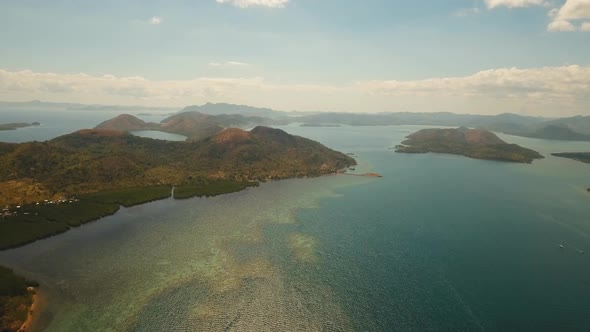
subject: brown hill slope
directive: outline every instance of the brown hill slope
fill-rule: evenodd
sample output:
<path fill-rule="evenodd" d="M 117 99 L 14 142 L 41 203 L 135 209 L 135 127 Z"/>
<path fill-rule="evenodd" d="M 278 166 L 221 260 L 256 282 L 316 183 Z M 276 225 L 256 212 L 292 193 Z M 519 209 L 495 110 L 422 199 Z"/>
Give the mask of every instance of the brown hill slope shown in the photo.
<path fill-rule="evenodd" d="M 225 179 L 239 181 L 255 181 L 305 176 L 315 176 L 331 173 L 356 163 L 352 158 L 305 138 L 290 135 L 281 130 L 258 127 L 249 132 L 231 129 L 198 142 L 171 142 L 137 137 L 121 131 L 105 130 L 83 130 L 45 142 L 30 142 L 18 144 L 0 144 L 0 193 L 11 193 L 11 195 L 0 194 L 0 205 L 29 203 L 58 196 L 69 196 L 111 189 L 142 186 L 191 184 L 199 179 Z M 21 188 L 15 193 L 14 188 Z"/>
<path fill-rule="evenodd" d="M 410 135 L 407 138 L 401 145 L 396 147 L 396 152 L 409 153 L 428 153 L 428 152 L 453 154 L 466 156 L 471 158 L 526 163 L 530 163 L 535 159 L 544 158 L 538 152 L 521 147 L 515 144 L 508 144 L 491 132 L 480 129 L 470 129 L 463 127 L 454 129 L 424 129 Z"/>
<path fill-rule="evenodd" d="M 192 141 L 200 140 L 214 135 L 220 132 L 225 128 L 235 127 L 244 128 L 260 125 L 274 124 L 274 120 L 256 116 L 244 116 L 236 114 L 224 115 L 208 115 L 192 111 L 175 114 L 161 121 L 161 123 L 147 123 L 138 118 L 128 114 L 123 114 L 99 124 L 95 129 L 115 130 L 128 132 L 142 130 L 155 130 L 187 136 Z"/>

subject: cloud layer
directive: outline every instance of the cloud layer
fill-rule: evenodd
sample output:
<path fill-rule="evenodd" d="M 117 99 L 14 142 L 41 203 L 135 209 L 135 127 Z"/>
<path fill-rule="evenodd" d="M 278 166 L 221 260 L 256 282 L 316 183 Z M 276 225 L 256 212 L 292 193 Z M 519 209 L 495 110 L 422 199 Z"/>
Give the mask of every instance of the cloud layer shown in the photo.
<path fill-rule="evenodd" d="M 590 0 L 567 0 L 562 7 L 554 9 L 548 14 L 552 18 L 552 22 L 548 26 L 548 31 L 575 31 L 579 29 L 581 31 L 590 31 L 590 14 Z M 579 28 L 574 25 L 576 23 L 587 19 L 589 22 L 584 22 L 580 23 Z"/>
<path fill-rule="evenodd" d="M 566 0 L 561 7 L 552 8 L 548 14 L 551 20 L 546 29 L 552 32 L 564 32 L 581 31 L 585 32 L 590 31 L 590 0 Z M 552 2 L 544 0 L 484 0 L 488 9 L 492 9 L 500 7 L 515 8 L 520 8 L 536 6 L 552 7 Z"/>
<path fill-rule="evenodd" d="M 93 103 L 140 104 L 148 105 L 179 106 L 214 101 L 244 103 L 283 109 L 349 111 L 452 111 L 466 113 L 489 113 L 516 112 L 541 115 L 590 114 L 590 66 L 568 66 L 527 69 L 505 68 L 481 71 L 468 76 L 405 81 L 393 80 L 365 81 L 342 85 L 296 84 L 282 84 L 270 82 L 261 77 L 245 78 L 198 78 L 190 80 L 177 80 L 157 81 L 139 77 L 117 77 L 112 75 L 94 76 L 82 73 L 78 74 L 39 73 L 27 70 L 15 72 L 0 70 L 0 100 L 10 100 L 16 98 L 23 100 L 37 99 Z"/>
<path fill-rule="evenodd" d="M 487 8 L 491 9 L 499 7 L 518 8 L 533 6 L 544 6 L 548 5 L 547 1 L 543 0 L 485 0 Z"/>
<path fill-rule="evenodd" d="M 242 62 L 236 61 L 227 61 L 225 62 L 210 62 L 208 65 L 211 67 L 246 67 L 250 66 L 250 64 Z"/>
<path fill-rule="evenodd" d="M 265 7 L 274 8 L 282 8 L 286 6 L 289 0 L 216 0 L 217 3 L 225 4 L 225 3 L 229 4 L 233 4 L 233 5 L 241 8 L 245 8 L 253 6 Z"/>

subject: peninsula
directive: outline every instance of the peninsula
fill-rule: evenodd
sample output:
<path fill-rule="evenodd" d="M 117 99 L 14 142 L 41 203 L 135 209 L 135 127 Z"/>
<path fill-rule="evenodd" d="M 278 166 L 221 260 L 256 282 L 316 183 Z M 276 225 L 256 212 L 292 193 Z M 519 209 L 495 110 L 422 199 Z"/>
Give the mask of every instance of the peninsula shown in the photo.
<path fill-rule="evenodd" d="M 214 195 L 237 191 L 267 180 L 312 176 L 334 173 L 357 163 L 353 158 L 305 138 L 291 135 L 281 130 L 260 126 L 249 131 L 233 128 L 224 130 L 210 137 L 197 141 L 175 142 L 138 137 L 122 131 L 93 129 L 81 130 L 46 142 L 0 143 L 0 207 L 6 206 L 0 213 L 0 249 L 17 246 L 67 230 L 71 227 L 115 213 L 121 205 L 128 206 L 170 197 L 173 186 L 175 198 Z"/>
<path fill-rule="evenodd" d="M 36 282 L 28 280 L 15 274 L 11 269 L 0 266 L 0 331 L 15 332 L 20 331 L 30 315 L 30 311 L 33 304 L 35 288 L 39 286 Z"/>
<path fill-rule="evenodd" d="M 552 153 L 553 156 L 572 159 L 575 160 L 585 163 L 590 163 L 590 152 L 568 152 L 564 153 Z"/>
<path fill-rule="evenodd" d="M 461 155 L 471 158 L 523 163 L 530 163 L 535 159 L 545 158 L 540 154 L 533 150 L 525 148 L 515 144 L 508 144 L 489 131 L 480 129 L 470 129 L 463 127 L 452 129 L 424 129 L 407 136 L 407 139 L 400 145 L 396 146 L 396 152 L 405 153 L 429 153 L 427 152 Z"/>
<path fill-rule="evenodd" d="M 38 126 L 41 124 L 38 122 L 35 122 L 31 123 L 12 123 L 0 124 L 0 131 L 13 130 L 19 129 L 20 128 L 24 128 L 32 126 Z"/>

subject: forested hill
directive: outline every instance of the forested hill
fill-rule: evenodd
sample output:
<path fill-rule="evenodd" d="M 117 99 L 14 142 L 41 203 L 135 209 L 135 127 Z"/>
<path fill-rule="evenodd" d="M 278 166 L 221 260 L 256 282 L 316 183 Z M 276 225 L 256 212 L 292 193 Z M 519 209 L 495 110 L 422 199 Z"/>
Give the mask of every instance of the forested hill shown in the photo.
<path fill-rule="evenodd" d="M 118 188 L 160 185 L 186 185 L 206 179 L 223 179 L 239 181 L 255 181 L 327 174 L 354 164 L 354 159 L 306 138 L 290 135 L 282 130 L 263 127 L 257 127 L 249 132 L 239 129 L 228 129 L 204 140 L 193 142 L 172 142 L 138 137 L 121 131 L 107 130 L 83 130 L 44 142 L 30 142 L 18 144 L 0 143 L 0 206 L 14 204 L 26 204 L 58 196 L 69 196 Z"/>
<path fill-rule="evenodd" d="M 426 129 L 420 130 L 408 136 L 406 140 L 396 147 L 396 152 L 409 153 L 443 153 L 467 156 L 471 158 L 526 163 L 530 163 L 535 159 L 545 158 L 540 154 L 533 150 L 525 148 L 515 144 L 510 144 L 505 142 L 489 131 L 478 129 L 470 129 L 463 127 L 452 129 Z"/>
<path fill-rule="evenodd" d="M 183 135 L 194 141 L 206 138 L 220 132 L 225 128 L 237 127 L 242 128 L 249 128 L 259 125 L 268 125 L 280 123 L 279 121 L 257 116 L 245 116 L 237 114 L 209 115 L 193 111 L 187 111 L 170 116 L 158 123 L 146 122 L 132 115 L 127 114 L 123 114 L 99 124 L 95 129 L 111 130 L 115 130 L 128 132 L 142 130 L 154 130 Z"/>

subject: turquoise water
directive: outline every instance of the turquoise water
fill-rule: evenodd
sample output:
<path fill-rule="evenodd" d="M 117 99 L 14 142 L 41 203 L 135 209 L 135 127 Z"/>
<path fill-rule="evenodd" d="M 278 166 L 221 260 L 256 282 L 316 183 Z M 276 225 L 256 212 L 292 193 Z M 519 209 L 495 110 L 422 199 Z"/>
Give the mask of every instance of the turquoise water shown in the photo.
<path fill-rule="evenodd" d="M 505 140 L 536 149 L 548 157 L 530 165 L 512 164 L 435 154 L 417 155 L 397 154 L 387 148 L 399 143 L 404 136 L 422 127 L 412 126 L 313 128 L 286 126 L 284 130 L 320 141 L 343 152 L 354 152 L 361 165 L 356 170 L 380 172 L 385 177 L 376 179 L 343 175 L 273 182 L 235 194 L 183 201 L 165 200 L 127 209 L 111 217 L 81 227 L 64 234 L 17 249 L 0 252 L 0 262 L 42 282 L 46 304 L 37 324 L 38 331 L 197 331 L 201 330 L 254 331 L 388 331 L 396 330 L 531 331 L 588 331 L 590 327 L 590 204 L 586 187 L 590 185 L 590 165 L 549 156 L 549 152 L 590 150 L 589 143 L 548 141 L 502 136 Z"/>

